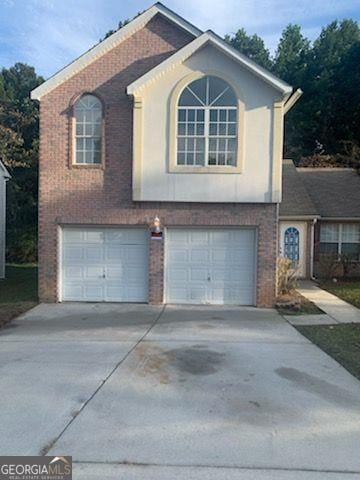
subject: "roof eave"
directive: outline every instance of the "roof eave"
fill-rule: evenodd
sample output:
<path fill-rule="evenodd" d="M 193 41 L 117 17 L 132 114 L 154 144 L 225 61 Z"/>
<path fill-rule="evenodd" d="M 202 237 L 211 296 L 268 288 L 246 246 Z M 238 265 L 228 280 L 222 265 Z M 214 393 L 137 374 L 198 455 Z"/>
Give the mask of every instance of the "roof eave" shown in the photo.
<path fill-rule="evenodd" d="M 160 3 L 157 3 L 135 18 L 129 23 L 101 42 L 96 45 L 59 71 L 35 89 L 31 91 L 30 96 L 32 100 L 39 100 L 48 93 L 80 71 L 128 38 L 134 33 L 142 28 L 156 15 L 160 14 L 194 36 L 195 37 L 199 36 L 202 32 L 196 27 Z"/>
<path fill-rule="evenodd" d="M 211 31 L 207 31 L 198 37 L 148 72 L 127 86 L 127 94 L 133 95 L 144 87 L 149 82 L 177 63 L 181 63 L 206 44 L 211 43 L 222 51 L 231 58 L 239 63 L 278 91 L 286 98 L 292 93 L 292 87 L 276 77 L 272 74 L 255 63 L 244 55 L 240 53 Z"/>

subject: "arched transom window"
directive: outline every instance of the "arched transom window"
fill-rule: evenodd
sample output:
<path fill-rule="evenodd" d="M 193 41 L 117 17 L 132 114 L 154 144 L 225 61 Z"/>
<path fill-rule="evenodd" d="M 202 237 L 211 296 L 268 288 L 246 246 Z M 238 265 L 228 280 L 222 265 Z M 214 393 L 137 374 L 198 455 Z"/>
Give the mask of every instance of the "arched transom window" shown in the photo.
<path fill-rule="evenodd" d="M 177 115 L 177 165 L 200 167 L 223 166 L 236 167 L 237 140 L 237 99 L 233 88 L 222 79 L 214 76 L 204 76 L 185 87 L 179 98 Z"/>
<path fill-rule="evenodd" d="M 74 162 L 77 164 L 101 164 L 102 125 L 102 107 L 101 103 L 97 97 L 90 94 L 85 94 L 74 104 L 75 132 L 75 157 Z"/>

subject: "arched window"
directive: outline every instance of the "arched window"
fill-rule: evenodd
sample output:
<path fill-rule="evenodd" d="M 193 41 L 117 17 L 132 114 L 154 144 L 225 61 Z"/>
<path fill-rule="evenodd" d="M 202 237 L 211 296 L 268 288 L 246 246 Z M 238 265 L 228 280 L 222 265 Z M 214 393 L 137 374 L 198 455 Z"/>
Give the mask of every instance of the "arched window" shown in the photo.
<path fill-rule="evenodd" d="M 236 166 L 237 138 L 237 97 L 232 87 L 222 79 L 214 76 L 205 76 L 186 85 L 180 96 L 177 111 L 177 165 L 182 166 L 206 167 L 211 166 L 225 166 L 232 167 Z"/>
<path fill-rule="evenodd" d="M 102 105 L 99 99 L 95 96 L 90 94 L 85 94 L 74 104 L 75 132 L 75 154 L 74 163 L 79 164 L 101 164 L 102 127 Z"/>
<path fill-rule="evenodd" d="M 284 253 L 285 257 L 295 262 L 299 262 L 299 230 L 294 227 L 290 227 L 286 229 L 284 236 Z"/>

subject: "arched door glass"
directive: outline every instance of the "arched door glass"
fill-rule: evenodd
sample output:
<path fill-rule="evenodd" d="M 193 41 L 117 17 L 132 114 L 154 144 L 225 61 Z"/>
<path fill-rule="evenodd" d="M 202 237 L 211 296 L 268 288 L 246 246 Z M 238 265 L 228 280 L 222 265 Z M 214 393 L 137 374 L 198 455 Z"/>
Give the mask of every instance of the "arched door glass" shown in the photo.
<path fill-rule="evenodd" d="M 297 228 L 293 227 L 286 228 L 284 239 L 284 253 L 285 257 L 295 262 L 299 262 L 299 232 Z"/>

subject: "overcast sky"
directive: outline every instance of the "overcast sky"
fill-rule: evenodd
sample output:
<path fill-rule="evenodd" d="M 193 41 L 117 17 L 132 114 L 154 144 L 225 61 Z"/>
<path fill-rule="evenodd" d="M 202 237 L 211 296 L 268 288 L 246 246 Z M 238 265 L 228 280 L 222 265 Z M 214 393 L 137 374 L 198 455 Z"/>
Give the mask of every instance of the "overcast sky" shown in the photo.
<path fill-rule="evenodd" d="M 110 29 L 115 28 L 120 20 L 130 18 L 151 5 L 152 1 L 138 0 L 0 0 L 0 66 L 8 67 L 19 61 L 35 66 L 37 72 L 46 78 L 81 54 L 96 43 Z M 241 27 L 245 28 L 249 34 L 257 33 L 263 38 L 268 48 L 273 52 L 283 28 L 290 23 L 301 24 L 304 34 L 311 39 L 316 38 L 322 27 L 335 19 L 352 18 L 359 21 L 360 13 L 360 0 L 172 0 L 163 0 L 164 4 L 203 30 L 210 29 L 221 35 L 234 32 Z"/>

